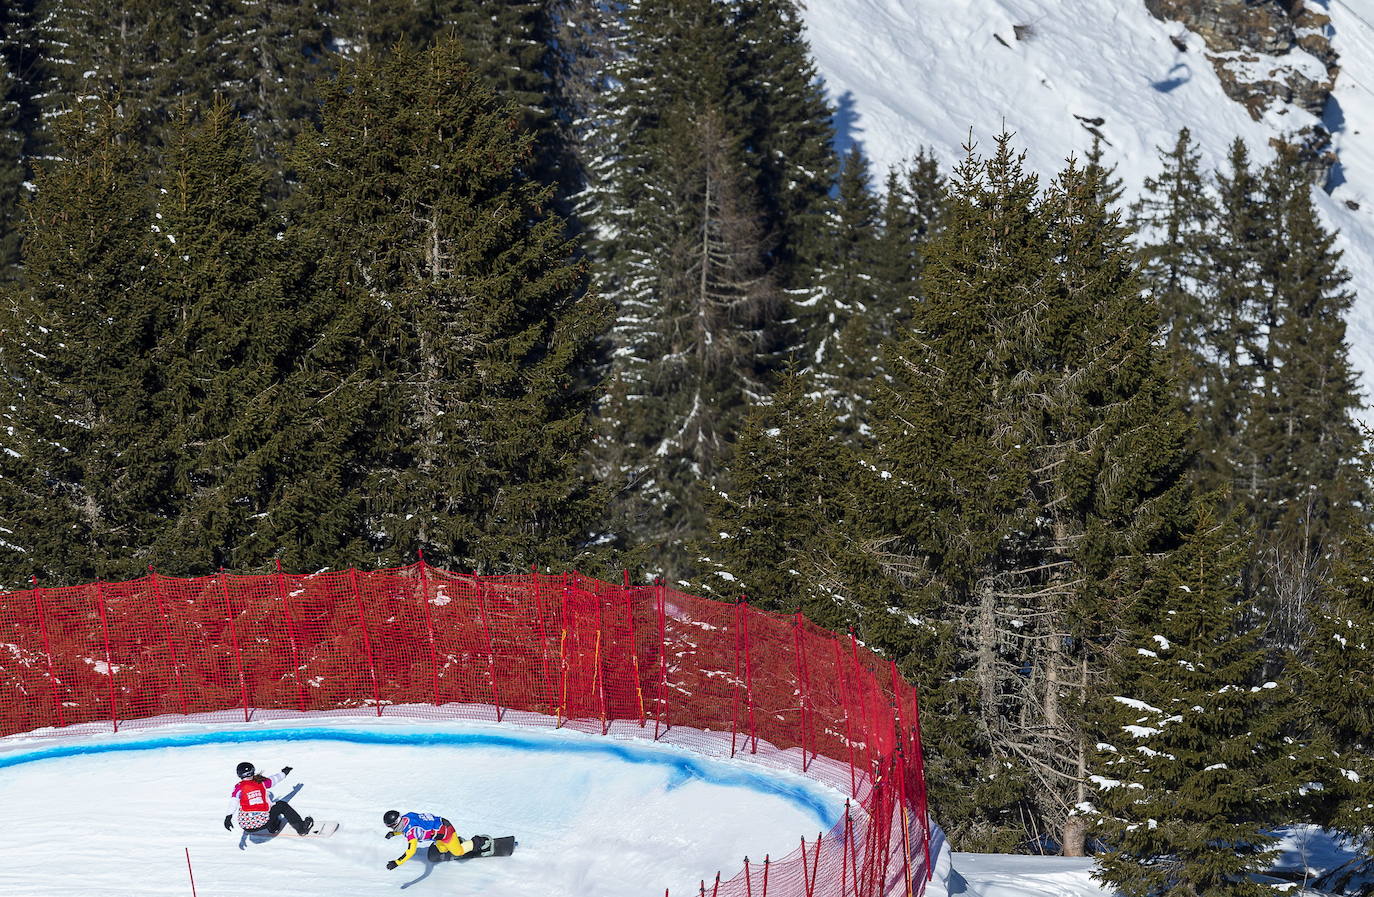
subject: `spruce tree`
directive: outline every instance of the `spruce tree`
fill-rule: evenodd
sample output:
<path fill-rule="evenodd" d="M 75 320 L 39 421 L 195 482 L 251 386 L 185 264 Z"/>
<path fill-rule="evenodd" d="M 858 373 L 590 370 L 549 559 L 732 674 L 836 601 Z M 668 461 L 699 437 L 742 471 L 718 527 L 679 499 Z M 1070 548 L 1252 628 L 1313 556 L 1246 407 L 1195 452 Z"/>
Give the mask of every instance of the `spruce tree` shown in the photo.
<path fill-rule="evenodd" d="M 1289 647 L 1296 644 L 1310 606 L 1344 538 L 1341 509 L 1363 503 L 1366 497 L 1356 465 L 1361 439 L 1354 417 L 1360 404 L 1345 337 L 1345 319 L 1355 298 L 1347 286 L 1351 277 L 1341 265 L 1334 234 L 1325 229 L 1313 202 L 1307 173 L 1295 150 L 1285 149 L 1265 171 L 1265 205 L 1272 235 L 1265 248 L 1266 292 L 1273 306 L 1266 322 L 1262 374 L 1251 391 L 1245 447 L 1253 467 L 1248 483 L 1257 535 L 1256 588 L 1272 612 L 1271 640 Z"/>
<path fill-rule="evenodd" d="M 421 52 L 402 49 L 352 65 L 326 91 L 321 131 L 303 138 L 294 159 L 302 186 L 294 215 L 305 245 L 319 251 L 315 318 L 323 332 L 301 362 L 304 391 L 323 398 L 307 424 L 343 439 L 347 450 L 335 461 L 346 505 L 356 501 L 355 544 L 336 547 L 342 555 L 361 551 L 375 563 L 400 563 L 421 547 L 434 562 L 460 568 L 504 568 L 567 558 L 584 533 L 594 510 L 591 491 L 576 470 L 588 431 L 585 414 L 592 394 L 573 379 L 603 324 L 600 302 L 586 292 L 586 267 L 575 261 L 562 219 L 550 211 L 551 190 L 525 176 L 533 136 L 520 128 L 520 111 L 488 90 L 452 42 Z"/>
<path fill-rule="evenodd" d="M 148 285 L 157 270 L 151 250 L 147 163 L 131 133 L 132 123 L 108 104 L 74 111 L 61 123 L 62 156 L 39 167 L 36 199 L 26 207 L 23 260 L 26 278 L 6 289 L 0 313 L 0 362 L 4 363 L 0 405 L 9 411 L 6 449 L 0 462 L 0 524 L 7 530 L 3 580 L 13 586 L 36 574 L 47 582 L 70 582 L 137 575 L 147 562 L 147 546 L 166 511 L 150 481 L 145 434 L 155 421 L 151 397 L 157 361 L 153 352 L 160 310 L 151 303 Z"/>
<path fill-rule="evenodd" d="M 1098 877 L 1126 895 L 1262 895 L 1271 889 L 1252 878 L 1272 861 L 1274 837 L 1268 830 L 1294 802 L 1303 780 L 1288 736 L 1294 731 L 1294 702 L 1286 687 L 1260 677 L 1265 658 L 1259 632 L 1247 609 L 1241 574 L 1246 561 L 1245 533 L 1231 520 L 1214 518 L 1209 501 L 1198 501 L 1193 526 L 1178 549 L 1167 557 L 1124 614 L 1110 684 L 1097 704 L 1098 744 L 1093 770 L 1100 836 L 1108 848 L 1098 859 Z"/>
<path fill-rule="evenodd" d="M 32 176 L 30 159 L 47 154 L 40 99 L 49 64 L 41 54 L 35 21 L 39 14 L 37 0 L 17 0 L 0 7 L 0 284 L 19 276 L 23 211 L 24 185 Z"/>
<path fill-rule="evenodd" d="M 150 289 L 163 315 L 157 344 L 156 427 L 150 431 L 164 478 L 156 486 L 173 509 L 166 531 L 160 534 L 154 550 L 160 569 L 175 575 L 200 574 L 220 568 L 248 569 L 265 564 L 271 556 L 243 551 L 265 509 L 255 482 L 263 472 L 246 463 L 234 448 L 254 439 L 256 403 L 280 385 L 289 365 L 294 316 L 280 281 L 278 222 L 266 206 L 268 171 L 256 162 L 252 134 L 223 101 L 208 106 L 199 117 L 187 108 L 176 123 L 167 153 L 156 210 L 158 280 Z"/>
<path fill-rule="evenodd" d="M 889 170 L 885 185 L 875 269 L 875 307 L 870 318 L 877 333 L 885 340 L 895 337 L 911 316 L 920 300 L 925 247 L 938 233 L 944 203 L 945 183 L 937 161 L 922 148 L 909 162 Z"/>
<path fill-rule="evenodd" d="M 1325 761 L 1310 780 L 1320 784 L 1307 790 L 1306 817 L 1324 827 L 1355 834 L 1366 847 L 1364 859 L 1337 874 L 1342 877 L 1363 874 L 1371 864 L 1367 849 L 1369 832 L 1374 831 L 1374 760 L 1368 748 L 1374 741 L 1374 690 L 1367 671 L 1374 669 L 1374 579 L 1369 576 L 1369 564 L 1374 555 L 1374 535 L 1367 523 L 1367 510 L 1349 505 L 1342 511 L 1349 534 L 1307 613 L 1308 624 L 1293 668 L 1301 687 L 1298 705 L 1307 713 L 1302 736 L 1319 750 L 1325 749 Z M 1345 882 L 1329 880 L 1319 886 L 1339 892 L 1345 888 Z M 1362 458 L 1365 477 L 1371 471 L 1367 452 Z"/>
<path fill-rule="evenodd" d="M 1205 387 L 1206 405 L 1199 408 L 1199 437 L 1208 452 L 1200 455 L 1200 483 L 1207 489 L 1233 489 L 1232 499 L 1243 502 L 1253 492 L 1256 463 L 1245 444 L 1250 396 L 1264 359 L 1263 333 L 1272 319 L 1270 298 L 1265 285 L 1264 247 L 1273 238 L 1263 203 L 1261 180 L 1252 163 L 1244 142 L 1238 139 L 1232 144 L 1226 171 L 1216 173 L 1217 201 L 1216 238 L 1210 249 L 1212 259 L 1208 342 L 1215 361 L 1204 370 L 1208 379 Z"/>
<path fill-rule="evenodd" d="M 12 72 L 7 55 L 0 54 L 0 284 L 17 277 L 20 246 L 20 203 L 25 175 L 21 121 L 22 109 L 20 83 Z"/>
<path fill-rule="evenodd" d="M 977 772 L 963 794 L 951 790 L 943 807 L 972 832 L 988 824 L 982 813 L 1015 804 L 1066 853 L 1081 853 L 1086 832 L 1072 810 L 1083 801 L 1087 743 L 1079 707 L 1102 681 L 1102 646 L 1121 584 L 1140 576 L 1141 558 L 1163 547 L 1174 527 L 1186 460 L 1187 423 L 1175 399 L 1157 340 L 1154 307 L 1141 299 L 1125 228 L 1105 202 L 1111 195 L 1109 175 L 1098 166 L 1070 166 L 1043 194 L 1003 135 L 990 159 L 969 156 L 956 172 L 940 233 L 927 249 L 923 290 L 908 336 L 895 345 L 888 367 L 894 382 L 878 406 L 877 467 L 884 473 L 870 511 L 885 523 L 892 554 L 909 558 L 904 567 L 915 586 L 944 594 L 946 618 L 962 649 L 954 668 L 938 673 L 947 682 L 959 682 L 931 727 L 949 730 L 970 714 L 980 721 L 981 738 L 941 735 Z"/>
<path fill-rule="evenodd" d="M 311 125 L 318 111 L 317 82 L 330 77 L 347 36 L 332 34 L 327 11 L 333 4 L 303 4 L 287 0 L 235 0 L 212 14 L 206 34 L 197 40 L 198 53 L 189 55 L 185 76 L 187 96 L 206 106 L 218 99 L 228 102 L 234 113 L 249 126 L 258 159 L 269 166 L 272 181 L 282 180 L 283 156 L 298 133 Z M 285 192 L 280 183 L 273 191 Z"/>
<path fill-rule="evenodd" d="M 663 567 L 678 577 L 691 573 L 688 545 L 700 538 L 704 521 L 696 489 L 714 482 L 750 396 L 765 395 L 785 341 L 776 282 L 768 265 L 773 241 L 763 229 L 765 200 L 754 191 L 745 137 L 736 118 L 733 61 L 738 55 L 728 7 L 713 0 L 642 0 L 627 6 L 625 42 L 633 48 L 616 71 L 620 87 L 611 99 L 617 156 L 599 170 L 594 256 L 600 260 L 605 293 L 618 307 L 609 347 L 610 390 L 603 410 L 604 434 L 595 467 L 598 480 L 628 484 L 618 491 L 610 531 L 660 546 Z"/>
<path fill-rule="evenodd" d="M 837 584 L 827 568 L 841 543 L 854 460 L 837 438 L 837 420 L 825 403 L 808 396 L 813 387 L 801 374 L 788 373 L 770 399 L 753 405 L 746 416 L 731 460 L 722 477 L 721 489 L 706 496 L 709 536 L 702 547 L 700 593 L 730 599 L 744 593 L 755 606 L 785 613 L 799 610 L 811 621 L 831 629 L 857 622 L 852 602 L 847 608 L 834 592 Z"/>
<path fill-rule="evenodd" d="M 827 247 L 827 199 L 833 187 L 839 164 L 834 148 L 833 114 L 804 36 L 804 25 L 795 0 L 743 0 L 732 5 L 732 45 L 722 48 L 736 57 L 732 79 L 733 126 L 741 133 L 748 166 L 754 174 L 753 191 L 760 201 L 764 229 L 772 235 L 771 267 L 775 280 L 786 289 L 809 283 Z"/>
<path fill-rule="evenodd" d="M 798 328 L 802 339 L 799 361 L 815 374 L 817 384 L 841 413 L 840 422 L 849 431 L 866 431 L 871 388 L 880 368 L 880 347 L 883 336 L 873 317 L 877 314 L 876 276 L 880 206 L 871 189 L 867 163 L 856 146 L 846 157 L 838 187 L 830 236 L 813 296 L 797 304 Z"/>
<path fill-rule="evenodd" d="M 1218 446 L 1207 443 L 1216 424 L 1208 419 L 1213 409 L 1209 390 L 1219 385 L 1212 370 L 1216 362 L 1210 295 L 1215 286 L 1210 268 L 1217 212 L 1200 169 L 1200 157 L 1188 129 L 1183 128 L 1172 149 L 1159 148 L 1161 171 L 1157 176 L 1146 178 L 1142 197 L 1132 206 L 1133 222 L 1141 235 L 1141 277 L 1161 313 L 1165 340 L 1182 397 L 1198 425 L 1198 433 L 1203 442 L 1198 448 L 1206 466 L 1214 466 Z"/>
<path fill-rule="evenodd" d="M 210 46 L 209 32 L 217 13 L 188 0 L 161 2 L 157 0 L 85 0 L 79 3 L 51 2 L 36 19 L 36 38 L 44 56 L 49 80 L 44 86 L 44 106 L 49 113 L 57 113 L 95 97 L 119 95 L 123 114 L 128 117 L 140 142 L 150 145 L 159 142 L 179 98 L 207 97 L 215 87 L 206 63 L 217 51 Z"/>

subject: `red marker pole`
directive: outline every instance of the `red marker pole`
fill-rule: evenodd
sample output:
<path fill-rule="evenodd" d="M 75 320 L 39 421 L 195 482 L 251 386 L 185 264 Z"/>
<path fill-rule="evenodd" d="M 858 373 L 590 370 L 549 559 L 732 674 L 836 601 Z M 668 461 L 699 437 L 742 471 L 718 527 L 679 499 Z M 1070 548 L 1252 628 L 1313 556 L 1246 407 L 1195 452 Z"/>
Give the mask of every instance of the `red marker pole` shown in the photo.
<path fill-rule="evenodd" d="M 190 879 L 192 893 L 192 897 L 196 897 L 196 891 L 189 853 L 189 848 L 185 848 L 185 852 L 188 868 L 188 875 Z"/>

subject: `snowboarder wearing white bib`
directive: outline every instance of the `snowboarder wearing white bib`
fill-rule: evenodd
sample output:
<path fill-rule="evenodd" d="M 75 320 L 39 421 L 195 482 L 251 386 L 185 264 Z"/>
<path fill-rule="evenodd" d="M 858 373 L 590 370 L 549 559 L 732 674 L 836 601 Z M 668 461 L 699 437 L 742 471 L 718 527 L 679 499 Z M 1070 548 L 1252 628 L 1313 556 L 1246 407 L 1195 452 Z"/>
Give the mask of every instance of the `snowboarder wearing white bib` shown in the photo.
<path fill-rule="evenodd" d="M 301 818 L 297 812 L 288 802 L 275 799 L 270 789 L 279 784 L 289 775 L 292 767 L 284 766 L 278 776 L 268 777 L 258 774 L 253 764 L 248 762 L 240 762 L 236 769 L 239 780 L 231 792 L 237 814 L 232 812 L 224 817 L 224 828 L 232 831 L 235 814 L 240 828 L 249 833 L 265 832 L 272 835 L 279 833 L 285 824 L 289 824 L 298 834 L 303 835 L 310 831 L 314 821 L 312 817 Z"/>

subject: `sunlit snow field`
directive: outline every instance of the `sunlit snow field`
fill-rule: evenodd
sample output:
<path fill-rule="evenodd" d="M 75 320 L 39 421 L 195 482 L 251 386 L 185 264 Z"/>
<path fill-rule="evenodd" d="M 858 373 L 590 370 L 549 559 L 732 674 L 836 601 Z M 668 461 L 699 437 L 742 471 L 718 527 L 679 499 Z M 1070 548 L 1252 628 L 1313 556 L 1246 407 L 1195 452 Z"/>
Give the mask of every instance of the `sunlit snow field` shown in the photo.
<path fill-rule="evenodd" d="M 1293 104 L 1275 103 L 1258 122 L 1225 93 L 1201 38 L 1177 23 L 1154 19 L 1140 0 L 815 0 L 803 5 L 807 37 L 831 102 L 840 110 L 836 120 L 841 149 L 858 142 L 871 161 L 879 185 L 889 169 L 926 147 L 949 174 L 971 136 L 983 154 L 1003 128 L 1015 134 L 1015 146 L 1027 152 L 1026 166 L 1048 182 L 1071 153 L 1080 157 L 1093 141 L 1092 126 L 1104 137 L 1104 159 L 1124 182 L 1127 203 L 1137 196 L 1145 178 L 1158 173 L 1158 146 L 1172 147 L 1180 127 L 1190 127 L 1205 170 L 1223 166 L 1230 143 L 1239 136 L 1259 162 L 1273 157 L 1270 139 L 1318 122 Z M 1329 226 L 1340 229 L 1339 245 L 1359 298 L 1348 320 L 1348 341 L 1367 401 L 1374 400 L 1374 0 L 1314 0 L 1308 5 L 1332 19 L 1327 34 L 1340 59 L 1335 91 L 1320 120 L 1340 158 L 1325 186 L 1313 193 Z M 1321 71 L 1320 63 L 1305 51 L 1295 50 L 1280 61 L 1306 71 Z M 1363 412 L 1367 423 L 1374 423 L 1374 411 Z"/>
<path fill-rule="evenodd" d="M 243 727 L 185 725 L 81 739 L 30 741 L 0 751 L 0 895 L 190 895 L 192 874 L 200 897 L 262 893 L 309 895 L 439 894 L 647 896 L 696 893 L 701 879 L 728 878 L 741 868 L 743 857 L 783 856 L 842 817 L 845 795 L 801 776 L 729 760 L 711 760 L 666 745 L 482 724 L 372 725 L 353 719 L 303 728 L 279 721 Z M 237 761 L 249 760 L 265 771 L 294 767 L 277 796 L 301 786 L 290 802 L 303 814 L 342 823 L 333 838 L 252 843 L 222 828 Z M 446 815 L 463 834 L 516 835 L 515 856 L 430 865 L 420 855 L 393 872 L 385 866 L 405 845 L 385 838 L 380 816 L 388 807 Z"/>

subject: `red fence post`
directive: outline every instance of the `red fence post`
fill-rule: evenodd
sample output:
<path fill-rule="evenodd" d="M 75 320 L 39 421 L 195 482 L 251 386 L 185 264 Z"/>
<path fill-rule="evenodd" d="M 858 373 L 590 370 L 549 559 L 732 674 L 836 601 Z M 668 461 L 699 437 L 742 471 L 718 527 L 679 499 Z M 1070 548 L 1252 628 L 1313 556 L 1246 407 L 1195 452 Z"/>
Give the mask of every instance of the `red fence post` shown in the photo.
<path fill-rule="evenodd" d="M 192 892 L 192 897 L 196 897 L 196 891 L 189 853 L 189 848 L 184 848 L 188 867 L 188 874 L 190 881 Z"/>
<path fill-rule="evenodd" d="M 562 581 L 562 600 L 561 623 L 560 652 L 560 677 L 561 695 L 556 722 L 556 728 L 561 726 L 561 721 L 568 709 L 568 674 L 567 639 L 569 627 L 569 586 L 565 572 Z M 571 721 L 571 713 L 567 712 L 566 716 Z"/>
<path fill-rule="evenodd" d="M 226 619 L 231 637 L 231 642 L 236 662 L 243 706 L 245 722 L 249 721 L 250 715 L 245 673 L 242 662 L 241 652 L 237 635 L 232 606 L 222 568 L 219 575 L 222 595 L 226 610 Z"/>
<path fill-rule="evenodd" d="M 109 685 L 109 701 L 113 730 L 117 733 L 119 724 L 116 701 L 116 691 L 114 681 L 115 672 L 111 655 L 107 609 L 103 593 L 103 584 L 100 580 L 94 585 L 104 638 L 106 673 Z"/>
<path fill-rule="evenodd" d="M 848 634 L 851 645 L 851 657 L 854 668 L 855 680 L 860 692 L 858 699 L 861 703 L 860 709 L 865 733 L 865 763 L 870 781 L 874 779 L 874 751 L 877 732 L 870 710 L 863 674 L 864 671 L 859 662 L 857 651 L 857 641 L 851 627 Z"/>
<path fill-rule="evenodd" d="M 293 672 L 293 677 L 296 683 L 298 692 L 298 710 L 303 713 L 306 709 L 306 702 L 304 685 L 300 677 L 300 672 L 302 664 L 299 645 L 296 632 L 296 625 L 290 607 L 284 576 L 280 559 L 276 557 L 274 582 L 276 586 L 277 594 L 286 620 L 288 636 L 292 652 Z"/>
<path fill-rule="evenodd" d="M 752 897 L 752 888 L 750 868 L 750 862 L 747 854 L 744 858 L 744 873 L 746 888 L 746 897 Z"/>
<path fill-rule="evenodd" d="M 742 595 L 741 600 L 743 609 L 741 616 L 743 623 L 743 636 L 745 667 L 746 696 L 751 743 L 750 754 L 757 753 L 757 736 L 753 698 L 752 679 L 751 643 L 748 625 L 750 610 L 747 604 L 747 596 Z"/>
<path fill-rule="evenodd" d="M 806 848 L 804 835 L 800 837 L 800 854 L 804 883 L 804 891 L 807 897 L 810 897 L 812 889 L 806 857 Z"/>
<path fill-rule="evenodd" d="M 429 652 L 431 661 L 434 698 L 434 704 L 437 708 L 441 703 L 440 697 L 439 674 L 436 649 L 436 638 L 434 629 L 427 571 L 427 564 L 424 558 L 423 549 L 418 549 L 418 561 L 421 583 L 421 599 L 425 611 Z"/>
<path fill-rule="evenodd" d="M 62 703 L 57 694 L 57 687 L 47 626 L 45 608 L 42 598 L 43 591 L 35 575 L 30 577 L 35 591 L 35 599 L 36 612 L 47 662 L 49 691 L 52 705 L 56 720 L 56 725 L 60 728 L 65 726 L 64 715 L 62 711 Z"/>
<path fill-rule="evenodd" d="M 811 886 L 807 887 L 807 897 L 812 897 L 816 892 L 816 880 L 820 875 L 820 844 L 823 838 L 822 832 L 817 831 L 816 836 L 816 859 L 811 862 Z M 802 841 L 801 852 L 801 867 L 803 871 L 807 867 L 807 842 Z"/>
<path fill-rule="evenodd" d="M 545 694 L 552 695 L 556 694 L 552 676 L 549 667 L 549 660 L 550 648 L 545 618 L 546 612 L 541 595 L 537 589 L 534 592 L 536 621 L 537 625 L 541 656 L 541 666 L 542 684 L 545 690 Z M 559 711 L 561 715 L 561 705 Z"/>
<path fill-rule="evenodd" d="M 605 692 L 605 682 L 601 647 L 605 625 L 604 604 L 598 594 L 597 598 L 598 608 L 598 627 L 595 645 L 595 658 L 594 685 L 598 697 L 602 723 L 601 734 L 605 735 L 609 730 L 608 709 Z"/>
<path fill-rule="evenodd" d="M 662 721 L 664 735 L 668 731 L 670 724 L 667 713 L 667 683 L 666 660 L 667 653 L 666 636 L 666 605 L 664 591 L 661 580 L 656 579 L 655 585 L 660 643 L 660 677 L 658 703 L 654 741 L 659 739 L 659 725 Z"/>
<path fill-rule="evenodd" d="M 909 859 L 910 851 L 907 806 L 905 740 L 909 733 L 902 708 L 902 683 L 898 675 L 895 661 L 889 660 L 892 690 L 896 703 L 897 722 L 899 731 L 898 750 L 896 757 L 896 764 L 898 780 L 898 797 L 901 827 L 904 878 L 906 883 L 907 897 L 912 897 L 912 879 Z"/>
<path fill-rule="evenodd" d="M 351 582 L 358 609 L 358 617 L 364 640 L 365 648 L 369 662 L 369 668 L 373 687 L 374 699 L 377 716 L 382 716 L 382 705 L 380 699 L 380 689 L 365 611 L 365 607 L 362 600 L 357 567 L 350 567 L 350 574 Z"/>
<path fill-rule="evenodd" d="M 638 658 L 638 652 L 634 621 L 634 606 L 629 585 L 629 572 L 625 569 L 624 574 L 625 585 L 622 591 L 624 599 L 629 638 L 629 651 L 633 666 L 638 703 L 639 723 L 640 728 L 644 728 L 646 724 L 643 691 L 643 685 Z"/>
<path fill-rule="evenodd" d="M 178 701 L 182 714 L 186 714 L 186 705 L 182 679 L 180 673 L 180 660 L 175 641 L 170 624 L 170 617 L 165 607 L 158 576 L 154 567 L 149 564 L 150 583 L 158 609 L 169 651 L 172 655 L 174 675 L 177 687 Z"/>
<path fill-rule="evenodd" d="M 807 750 L 807 723 L 808 685 L 805 662 L 801 644 L 802 618 L 801 611 L 797 611 L 793 617 L 794 648 L 799 704 L 802 772 L 806 771 L 808 767 Z"/>
<path fill-rule="evenodd" d="M 496 709 L 498 723 L 503 720 L 503 712 L 497 687 L 494 652 L 494 644 L 489 625 L 486 604 L 485 585 L 483 581 L 478 580 L 478 602 L 488 655 L 489 681 L 493 702 Z"/>
<path fill-rule="evenodd" d="M 850 717 L 850 710 L 851 702 L 845 684 L 845 671 L 838 638 L 832 638 L 831 642 L 834 654 L 837 680 L 839 684 L 840 700 L 844 710 L 845 739 L 848 749 L 848 756 L 851 778 L 851 796 L 857 796 L 857 781 L 855 773 L 853 739 Z"/>
<path fill-rule="evenodd" d="M 732 702 L 732 722 L 731 757 L 734 757 L 736 750 L 736 736 L 738 728 L 738 720 L 740 700 L 740 691 L 743 680 L 740 667 L 741 644 L 743 629 L 741 618 L 742 605 L 738 600 L 734 606 L 734 668 L 733 672 L 735 685 Z"/>
<path fill-rule="evenodd" d="M 841 861 L 841 872 L 840 895 L 844 897 L 847 888 L 848 872 L 848 866 L 851 856 L 852 825 L 850 811 L 850 802 L 847 798 L 845 805 L 844 831 L 842 844 Z"/>
<path fill-rule="evenodd" d="M 933 871 L 930 858 L 930 826 L 924 765 L 920 718 L 919 691 L 912 686 L 913 718 L 913 735 L 917 780 L 920 786 L 919 799 L 919 809 L 921 814 L 923 827 L 923 847 L 927 878 L 927 882 L 933 879 Z"/>
<path fill-rule="evenodd" d="M 767 897 L 770 863 L 770 854 L 765 854 L 764 869 L 762 885 L 762 892 L 761 897 Z"/>

